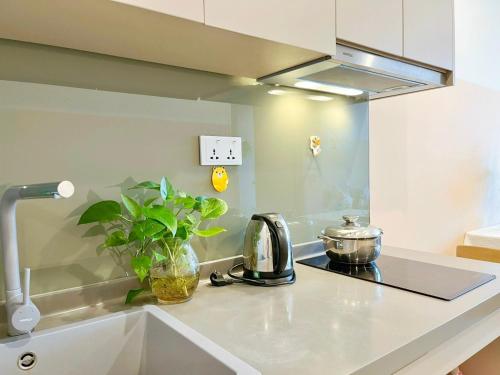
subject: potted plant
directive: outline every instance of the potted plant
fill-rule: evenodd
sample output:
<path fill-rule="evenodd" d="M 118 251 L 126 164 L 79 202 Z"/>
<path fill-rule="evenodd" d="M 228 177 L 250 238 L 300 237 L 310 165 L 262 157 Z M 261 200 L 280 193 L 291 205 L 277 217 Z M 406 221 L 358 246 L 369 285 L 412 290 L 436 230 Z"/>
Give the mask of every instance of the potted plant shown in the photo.
<path fill-rule="evenodd" d="M 181 191 L 175 190 L 166 178 L 162 178 L 160 183 L 145 181 L 128 189 L 142 189 L 154 194 L 141 203 L 127 195 L 121 194 L 121 203 L 111 200 L 104 200 L 90 206 L 80 217 L 78 225 L 97 223 L 103 226 L 105 230 L 104 242 L 99 246 L 103 249 L 112 249 L 121 256 L 130 255 L 132 268 L 144 287 L 130 290 L 126 298 L 126 303 L 130 303 L 135 297 L 149 288 L 160 303 L 178 303 L 188 301 L 192 296 L 199 282 L 199 262 L 190 242 L 192 236 L 211 237 L 224 232 L 225 228 L 215 227 L 200 229 L 201 223 L 218 218 L 226 213 L 228 208 L 226 202 L 220 199 L 201 196 L 193 197 Z"/>

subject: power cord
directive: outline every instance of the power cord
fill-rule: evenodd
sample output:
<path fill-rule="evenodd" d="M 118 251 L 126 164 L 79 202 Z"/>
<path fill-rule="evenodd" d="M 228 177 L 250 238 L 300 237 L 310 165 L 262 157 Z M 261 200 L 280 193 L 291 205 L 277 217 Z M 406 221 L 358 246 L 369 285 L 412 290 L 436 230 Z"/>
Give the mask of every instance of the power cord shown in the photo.
<path fill-rule="evenodd" d="M 210 280 L 212 285 L 217 287 L 229 285 L 234 283 L 243 282 L 243 281 L 225 278 L 223 274 L 216 270 L 210 274 Z"/>
<path fill-rule="evenodd" d="M 235 283 L 241 283 L 245 282 L 253 285 L 264 286 L 267 284 L 261 280 L 255 280 L 242 277 L 238 276 L 233 273 L 236 268 L 243 266 L 243 262 L 235 265 L 228 270 L 228 274 L 229 278 L 225 278 L 223 274 L 216 270 L 210 274 L 210 278 L 211 284 L 216 287 L 229 285 Z"/>
<path fill-rule="evenodd" d="M 216 270 L 210 274 L 210 280 L 212 285 L 217 287 L 229 285 L 235 283 L 247 283 L 252 285 L 269 287 L 267 286 L 275 286 L 289 284 L 293 284 L 297 278 L 294 271 L 291 279 L 276 283 L 269 283 L 263 280 L 259 280 L 246 278 L 238 276 L 233 273 L 236 268 L 243 266 L 243 262 L 239 264 L 235 265 L 228 270 L 228 274 L 229 278 L 226 278 L 223 274 Z"/>

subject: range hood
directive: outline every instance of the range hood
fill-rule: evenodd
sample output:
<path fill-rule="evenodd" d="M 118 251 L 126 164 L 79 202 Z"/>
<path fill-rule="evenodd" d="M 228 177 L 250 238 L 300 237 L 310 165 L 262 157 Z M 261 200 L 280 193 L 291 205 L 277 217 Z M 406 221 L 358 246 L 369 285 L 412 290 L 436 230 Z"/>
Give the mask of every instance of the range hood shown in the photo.
<path fill-rule="evenodd" d="M 259 82 L 284 86 L 294 87 L 349 96 L 368 95 L 369 99 L 374 99 L 402 94 L 434 88 L 446 86 L 449 72 L 432 69 L 343 45 L 337 43 L 335 56 L 327 56 L 259 78 Z"/>

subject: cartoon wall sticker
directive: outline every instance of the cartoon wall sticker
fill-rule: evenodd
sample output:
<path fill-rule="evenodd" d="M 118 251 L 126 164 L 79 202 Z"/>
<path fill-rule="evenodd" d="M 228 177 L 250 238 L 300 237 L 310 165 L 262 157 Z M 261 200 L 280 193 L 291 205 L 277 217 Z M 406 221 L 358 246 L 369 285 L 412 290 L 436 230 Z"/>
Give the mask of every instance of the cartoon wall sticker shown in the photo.
<path fill-rule="evenodd" d="M 227 189 L 228 185 L 229 179 L 228 175 L 224 167 L 215 167 L 213 168 L 212 177 L 212 184 L 215 190 L 219 192 L 223 192 Z"/>
<path fill-rule="evenodd" d="M 321 140 L 319 136 L 310 136 L 310 148 L 314 157 L 318 156 L 321 151 Z"/>

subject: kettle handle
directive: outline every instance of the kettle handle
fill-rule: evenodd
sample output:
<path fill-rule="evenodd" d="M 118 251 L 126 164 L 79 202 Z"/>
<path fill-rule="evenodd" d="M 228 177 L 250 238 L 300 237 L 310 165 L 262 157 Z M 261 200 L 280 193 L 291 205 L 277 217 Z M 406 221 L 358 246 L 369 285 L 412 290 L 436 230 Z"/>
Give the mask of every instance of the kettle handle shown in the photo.
<path fill-rule="evenodd" d="M 278 274 L 282 273 L 286 267 L 288 262 L 289 252 L 289 248 L 287 235 L 284 226 L 278 227 L 274 225 L 276 231 L 278 243 L 279 253 L 277 262 L 277 266 L 274 271 L 277 275 Z"/>
<path fill-rule="evenodd" d="M 262 216 L 268 226 L 271 232 L 274 236 L 277 243 L 277 247 L 273 249 L 273 257 L 276 261 L 273 272 L 276 274 L 282 273 L 286 267 L 288 262 L 289 253 L 288 238 L 285 227 L 286 223 L 282 223 L 278 220 L 273 221 L 268 217 Z"/>

